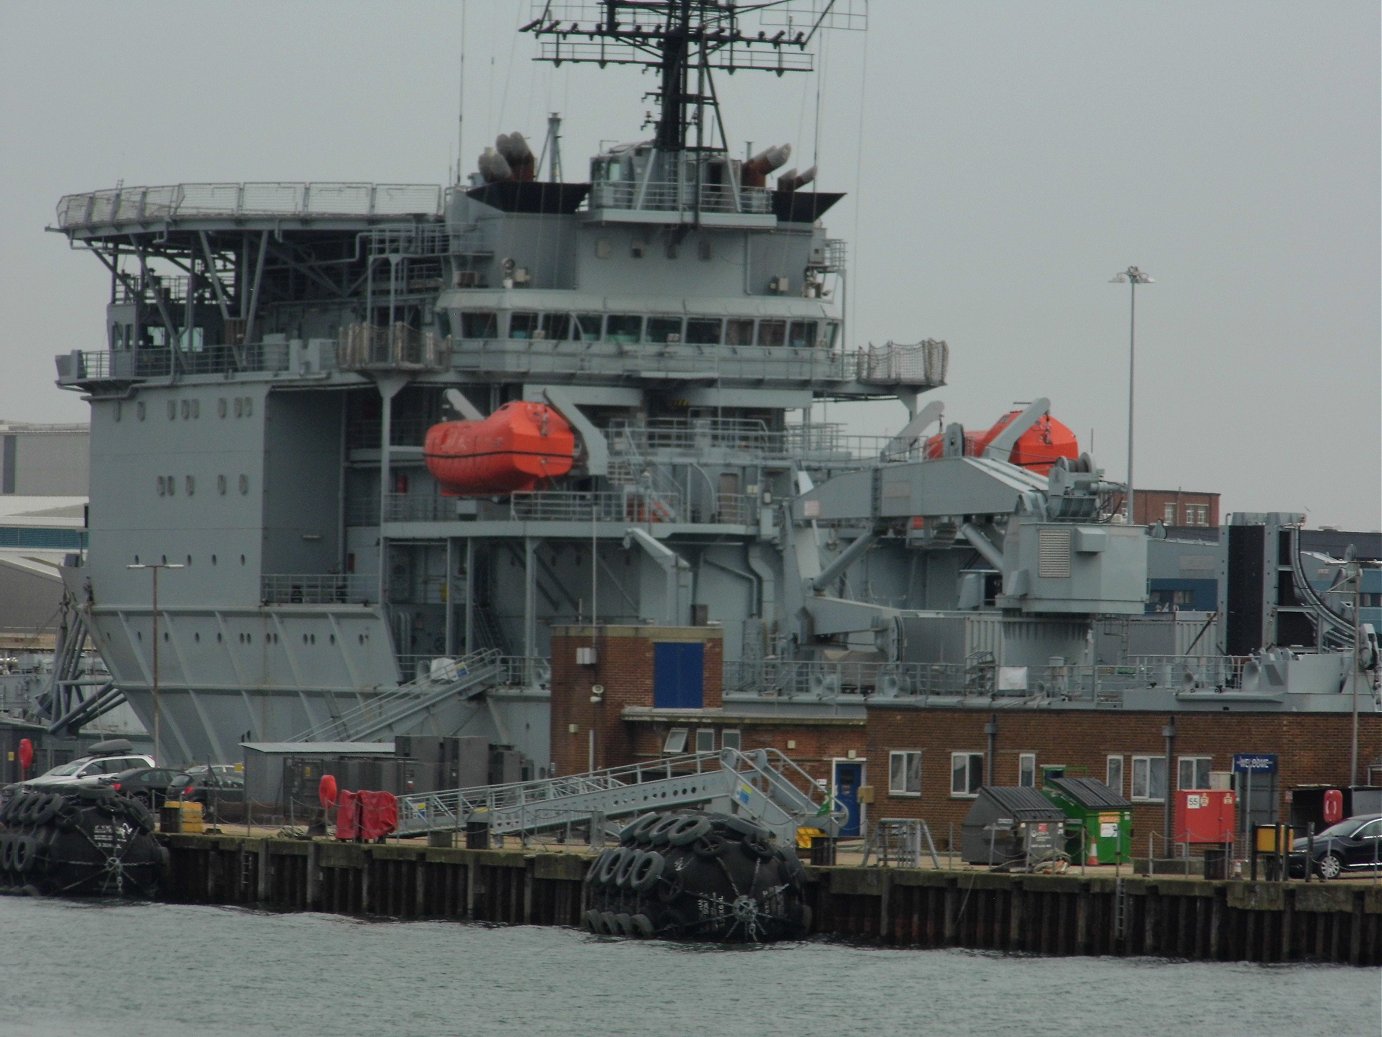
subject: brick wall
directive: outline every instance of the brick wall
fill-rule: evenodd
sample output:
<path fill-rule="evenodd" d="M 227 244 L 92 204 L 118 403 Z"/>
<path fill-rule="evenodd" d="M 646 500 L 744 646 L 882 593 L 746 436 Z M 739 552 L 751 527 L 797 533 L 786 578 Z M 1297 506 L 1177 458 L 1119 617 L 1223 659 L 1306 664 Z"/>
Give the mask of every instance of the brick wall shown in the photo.
<path fill-rule="evenodd" d="M 985 784 L 1018 785 L 1018 756 L 1025 752 L 1036 753 L 1037 774 L 1046 765 L 1065 765 L 1069 774 L 1104 780 L 1108 755 L 1124 756 L 1123 795 L 1130 798 L 1133 756 L 1165 756 L 1163 728 L 1171 714 L 1136 712 L 1031 711 L 990 713 L 982 711 L 871 707 L 868 712 L 867 748 L 876 800 L 871 815 L 924 818 L 939 841 L 953 824 L 957 833 L 974 800 L 950 795 L 951 752 L 987 753 L 986 723 L 995 715 L 997 726 L 994 773 L 985 777 Z M 1351 714 L 1176 713 L 1170 788 L 1176 789 L 1176 756 L 1209 756 L 1212 771 L 1231 771 L 1234 753 L 1277 753 L 1280 758 L 1278 792 L 1308 784 L 1348 785 L 1351 744 Z M 921 797 L 893 796 L 888 791 L 887 761 L 890 750 L 923 750 Z M 1359 715 L 1360 781 L 1367 783 L 1367 764 L 1382 755 L 1382 715 Z M 1147 832 L 1163 832 L 1163 802 L 1134 803 L 1134 852 L 1145 855 Z M 1289 813 L 1283 801 L 1276 804 L 1282 819 Z"/>
<path fill-rule="evenodd" d="M 723 632 L 717 627 L 599 626 L 565 626 L 554 628 L 552 641 L 551 714 L 551 748 L 558 775 L 589 770 L 591 729 L 595 732 L 594 755 L 596 769 L 624 765 L 635 760 L 632 728 L 621 719 L 625 707 L 653 707 L 654 644 L 661 642 L 698 642 L 704 645 L 704 701 L 706 709 L 719 709 L 723 695 Z M 577 650 L 595 645 L 597 661 L 593 666 L 577 664 Z M 593 685 L 604 686 L 600 702 L 591 702 Z"/>

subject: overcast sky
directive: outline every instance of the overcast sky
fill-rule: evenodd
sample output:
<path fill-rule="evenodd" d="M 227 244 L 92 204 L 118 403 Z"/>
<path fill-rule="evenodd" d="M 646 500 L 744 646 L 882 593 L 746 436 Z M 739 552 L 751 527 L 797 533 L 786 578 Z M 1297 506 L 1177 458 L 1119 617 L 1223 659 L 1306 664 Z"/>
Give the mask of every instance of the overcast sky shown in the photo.
<path fill-rule="evenodd" d="M 1129 291 L 1108 279 L 1132 263 L 1157 279 L 1137 295 L 1136 480 L 1140 487 L 1221 491 L 1224 511 L 1303 510 L 1313 526 L 1382 527 L 1382 347 L 1379 252 L 1379 6 L 1376 0 L 1158 0 L 1154 3 L 874 0 L 867 32 L 833 32 L 818 53 L 819 77 L 742 72 L 721 84 L 731 145 L 792 142 L 794 165 L 820 164 L 820 189 L 850 193 L 826 218 L 831 236 L 848 239 L 850 344 L 944 338 L 952 347 L 946 418 L 982 429 L 1017 401 L 1044 395 L 1113 479 L 1126 475 Z M 78 2 L 0 3 L 0 71 L 3 165 L 0 301 L 9 320 L 0 390 L 0 420 L 84 421 L 85 404 L 54 386 L 56 353 L 103 348 L 104 267 L 46 231 L 60 195 L 124 185 L 237 180 L 445 182 L 456 158 L 464 54 L 463 169 L 499 131 L 519 129 L 540 143 L 549 111 L 563 114 L 565 175 L 577 180 L 600 142 L 640 139 L 650 79 L 631 69 L 532 63 L 536 41 L 512 30 L 530 16 L 528 2 Z M 830 409 L 860 431 L 889 432 L 903 419 L 899 404 Z"/>

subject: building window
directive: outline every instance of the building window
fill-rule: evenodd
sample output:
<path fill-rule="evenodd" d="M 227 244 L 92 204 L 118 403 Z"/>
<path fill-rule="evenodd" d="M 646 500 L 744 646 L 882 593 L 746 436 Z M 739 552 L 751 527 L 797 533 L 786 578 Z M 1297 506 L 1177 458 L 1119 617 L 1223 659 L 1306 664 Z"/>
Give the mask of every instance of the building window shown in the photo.
<path fill-rule="evenodd" d="M 1188 526 L 1206 526 L 1209 524 L 1208 517 L 1208 505 L 1185 505 L 1185 524 Z"/>
<path fill-rule="evenodd" d="M 713 752 L 715 748 L 715 733 L 713 728 L 701 728 L 696 730 L 695 735 L 695 752 L 700 753 Z"/>
<path fill-rule="evenodd" d="M 1176 521 L 1176 506 L 1174 502 L 1166 502 L 1163 508 L 1163 521 L 1167 524 L 1175 525 Z"/>
<path fill-rule="evenodd" d="M 1120 755 L 1111 755 L 1106 758 L 1106 784 L 1119 795 L 1123 795 L 1124 767 L 1124 758 Z"/>
<path fill-rule="evenodd" d="M 1036 788 L 1036 753 L 1020 753 L 1018 759 L 1018 787 Z"/>
<path fill-rule="evenodd" d="M 918 750 L 890 751 L 889 758 L 889 794 L 895 796 L 919 796 L 921 792 L 921 772 L 922 752 Z"/>
<path fill-rule="evenodd" d="M 976 797 L 978 790 L 983 783 L 983 754 L 975 752 L 953 752 L 952 760 L 951 795 L 958 797 Z"/>
<path fill-rule="evenodd" d="M 722 733 L 721 740 L 723 748 L 738 750 L 742 748 L 740 729 L 725 729 Z"/>
<path fill-rule="evenodd" d="M 668 733 L 663 748 L 663 753 L 672 754 L 685 752 L 688 735 L 688 728 L 672 728 Z"/>
<path fill-rule="evenodd" d="M 1131 799 L 1135 801 L 1165 801 L 1167 788 L 1166 758 L 1161 756 L 1133 756 L 1132 761 Z"/>
<path fill-rule="evenodd" d="M 1178 758 L 1178 789 L 1198 790 L 1210 788 L 1210 775 L 1211 757 L 1197 757 L 1183 756 Z"/>

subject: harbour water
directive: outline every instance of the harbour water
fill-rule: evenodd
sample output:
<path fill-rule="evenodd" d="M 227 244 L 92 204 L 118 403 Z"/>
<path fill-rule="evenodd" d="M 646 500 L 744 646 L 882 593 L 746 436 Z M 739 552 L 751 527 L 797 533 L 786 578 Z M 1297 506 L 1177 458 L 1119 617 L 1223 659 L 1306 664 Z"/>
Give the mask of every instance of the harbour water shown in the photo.
<path fill-rule="evenodd" d="M 1332 966 L 1212 964 L 1146 959 L 1012 957 L 977 952 L 892 950 L 817 941 L 744 949 L 626 942 L 561 929 L 420 922 L 369 922 L 318 914 L 281 915 L 222 908 L 8 898 L 0 898 L 0 1034 L 27 1037 L 122 1034 L 143 1037 L 250 1037 L 273 1034 L 388 1035 L 717 1035 L 751 1037 L 915 1033 L 954 1036 L 1034 1033 L 1219 1035 L 1231 1037 L 1328 1033 L 1333 1037 L 1374 1037 L 1382 1032 L 1382 974 L 1375 970 Z"/>

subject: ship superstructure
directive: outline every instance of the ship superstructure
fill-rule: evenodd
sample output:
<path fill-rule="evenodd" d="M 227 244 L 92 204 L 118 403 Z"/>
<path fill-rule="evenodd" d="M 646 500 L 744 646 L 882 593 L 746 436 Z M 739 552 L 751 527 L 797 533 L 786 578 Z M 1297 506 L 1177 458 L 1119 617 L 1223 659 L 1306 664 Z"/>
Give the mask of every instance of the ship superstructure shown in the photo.
<path fill-rule="evenodd" d="M 659 72 L 658 113 L 651 139 L 607 148 L 590 160 L 588 182 L 541 179 L 526 140 L 504 134 L 465 186 L 282 182 L 124 188 L 63 197 L 56 228 L 111 270 L 105 348 L 59 356 L 59 383 L 91 400 L 90 555 L 67 575 L 87 629 L 113 675 L 107 697 L 124 696 L 178 758 L 238 759 L 240 742 L 284 740 L 320 729 L 373 739 L 411 730 L 489 732 L 542 766 L 549 757 L 545 707 L 549 628 L 566 623 L 722 626 L 728 694 L 750 700 L 791 685 L 816 698 L 842 695 L 841 664 L 869 674 L 866 691 L 938 695 L 1000 690 L 1004 673 L 1059 692 L 1073 667 L 1091 663 L 1094 617 L 1143 613 L 1147 578 L 1145 531 L 1109 522 L 1114 487 L 1075 446 L 1044 455 L 1032 445 L 1052 441 L 1048 401 L 1020 407 L 978 440 L 919 399 L 945 382 L 949 347 L 936 340 L 850 349 L 841 332 L 846 249 L 820 222 L 838 198 L 787 166 L 785 147 L 738 159 L 727 148 L 712 84 L 717 69 L 805 71 L 816 32 L 859 16 L 852 6 L 734 5 L 672 1 L 535 4 L 530 30 L 550 61 L 648 64 Z M 895 435 L 869 441 L 813 419 L 820 401 L 898 399 L 912 417 Z"/>

